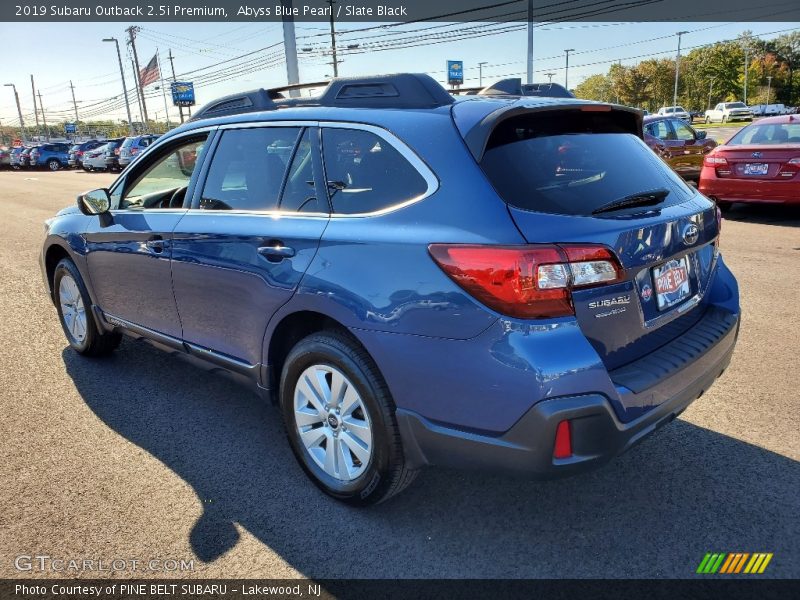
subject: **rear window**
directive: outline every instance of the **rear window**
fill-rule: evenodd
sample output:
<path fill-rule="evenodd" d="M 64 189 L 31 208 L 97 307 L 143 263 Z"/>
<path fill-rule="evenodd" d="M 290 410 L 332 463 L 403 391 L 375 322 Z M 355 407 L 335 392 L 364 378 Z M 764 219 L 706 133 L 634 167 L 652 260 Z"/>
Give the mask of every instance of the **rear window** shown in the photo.
<path fill-rule="evenodd" d="M 521 209 L 556 214 L 588 216 L 596 209 L 626 197 L 658 189 L 665 189 L 669 192 L 662 202 L 661 207 L 684 201 L 693 195 L 691 189 L 675 174 L 636 136 L 628 133 L 630 124 L 624 122 L 625 116 L 620 114 L 569 111 L 561 114 L 544 113 L 513 118 L 501 123 L 491 136 L 480 165 L 500 195 L 509 204 Z"/>
<path fill-rule="evenodd" d="M 726 145 L 767 144 L 800 144 L 800 123 L 785 123 L 783 124 L 775 124 L 751 125 L 739 131 Z"/>
<path fill-rule="evenodd" d="M 746 108 L 745 104 L 741 102 L 735 102 L 733 103 L 729 103 L 725 106 L 728 108 Z"/>
<path fill-rule="evenodd" d="M 121 148 L 128 148 L 133 145 L 135 138 L 134 138 L 128 137 L 130 138 L 126 138 L 122 144 Z"/>

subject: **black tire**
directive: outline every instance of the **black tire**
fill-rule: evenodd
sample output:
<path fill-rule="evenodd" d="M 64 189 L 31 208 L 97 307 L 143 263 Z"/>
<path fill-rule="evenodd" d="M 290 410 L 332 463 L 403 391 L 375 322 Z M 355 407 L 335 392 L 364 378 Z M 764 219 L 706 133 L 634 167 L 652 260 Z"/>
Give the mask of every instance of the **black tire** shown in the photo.
<path fill-rule="evenodd" d="M 395 406 L 387 386 L 371 357 L 356 343 L 345 334 L 332 331 L 324 331 L 309 336 L 298 342 L 288 355 L 281 375 L 280 388 L 280 402 L 290 446 L 301 466 L 309 477 L 322 491 L 339 500 L 355 506 L 365 506 L 383 502 L 405 489 L 415 478 L 418 471 L 407 468 L 395 415 Z M 372 446 L 370 459 L 365 470 L 355 479 L 345 481 L 330 476 L 314 461 L 302 441 L 295 421 L 294 400 L 295 389 L 302 372 L 315 365 L 326 365 L 338 369 L 356 389 L 367 411 L 372 431 Z"/>
<path fill-rule="evenodd" d="M 96 357 L 109 355 L 119 346 L 121 339 L 121 334 L 114 332 L 103 332 L 99 330 L 91 313 L 92 302 L 78 269 L 71 260 L 65 258 L 60 261 L 56 267 L 53 278 L 53 292 L 60 323 L 68 342 L 73 349 L 82 355 Z M 62 281 L 65 277 L 69 277 L 76 283 L 83 304 L 85 315 L 85 336 L 81 339 L 77 338 L 69 329 L 65 321 L 62 307 L 60 290 Z"/>
<path fill-rule="evenodd" d="M 731 202 L 723 202 L 717 201 L 717 205 L 722 213 L 726 213 L 730 211 L 732 207 L 733 203 Z"/>

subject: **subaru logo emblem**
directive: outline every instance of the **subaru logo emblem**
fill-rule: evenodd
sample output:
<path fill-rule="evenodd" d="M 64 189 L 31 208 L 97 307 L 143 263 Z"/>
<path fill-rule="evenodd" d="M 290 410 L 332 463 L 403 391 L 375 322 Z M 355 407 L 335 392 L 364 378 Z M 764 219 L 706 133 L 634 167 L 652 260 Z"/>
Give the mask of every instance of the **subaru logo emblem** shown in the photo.
<path fill-rule="evenodd" d="M 762 156 L 762 152 L 758 151 L 754 151 L 751 156 L 754 158 L 761 158 Z"/>
<path fill-rule="evenodd" d="M 692 245 L 698 241 L 699 235 L 699 230 L 698 226 L 694 223 L 689 223 L 684 229 L 682 234 L 683 240 L 686 245 Z"/>

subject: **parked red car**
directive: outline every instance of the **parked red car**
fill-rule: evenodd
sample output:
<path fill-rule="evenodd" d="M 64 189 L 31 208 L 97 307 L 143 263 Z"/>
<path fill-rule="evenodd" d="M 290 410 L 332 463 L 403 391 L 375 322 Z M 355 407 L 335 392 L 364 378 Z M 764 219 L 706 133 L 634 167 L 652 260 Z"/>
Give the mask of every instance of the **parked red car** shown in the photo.
<path fill-rule="evenodd" d="M 698 181 L 704 157 L 717 145 L 715 141 L 706 137 L 706 132 L 696 130 L 683 120 L 678 118 L 657 115 L 644 117 L 644 140 L 650 148 L 658 154 L 671 168 L 685 179 L 691 181 Z"/>
<path fill-rule="evenodd" d="M 742 129 L 724 144 L 719 146 L 705 157 L 698 188 L 703 194 L 717 201 L 721 209 L 728 209 L 734 202 L 753 203 L 767 203 L 800 204 L 800 120 L 800 115 L 786 115 L 762 119 Z"/>

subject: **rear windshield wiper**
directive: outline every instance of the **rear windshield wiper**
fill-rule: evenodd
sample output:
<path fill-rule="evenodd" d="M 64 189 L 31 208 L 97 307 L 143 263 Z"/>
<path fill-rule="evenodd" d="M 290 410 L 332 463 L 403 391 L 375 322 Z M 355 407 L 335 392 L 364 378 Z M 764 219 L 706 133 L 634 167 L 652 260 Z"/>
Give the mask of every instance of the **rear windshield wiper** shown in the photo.
<path fill-rule="evenodd" d="M 600 206 L 592 211 L 592 215 L 639 206 L 649 206 L 658 204 L 671 192 L 663 187 L 656 189 L 632 194 Z"/>

